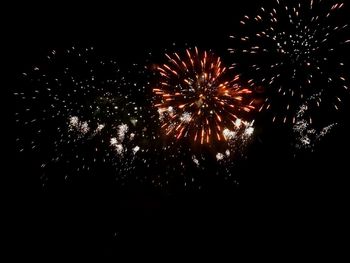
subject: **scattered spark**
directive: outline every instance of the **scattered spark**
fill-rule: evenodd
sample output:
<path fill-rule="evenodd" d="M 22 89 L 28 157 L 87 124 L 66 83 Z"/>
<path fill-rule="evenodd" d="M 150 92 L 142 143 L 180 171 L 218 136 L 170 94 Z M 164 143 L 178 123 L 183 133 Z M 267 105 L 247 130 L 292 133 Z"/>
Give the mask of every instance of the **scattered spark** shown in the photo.
<path fill-rule="evenodd" d="M 343 39 L 349 24 L 339 24 L 341 14 L 344 4 L 333 1 L 310 0 L 300 1 L 277 1 L 274 8 L 262 8 L 258 11 L 256 16 L 244 16 L 241 23 L 241 31 L 231 38 L 235 46 L 229 49 L 233 55 L 240 58 L 239 68 L 243 78 L 250 79 L 249 85 L 256 88 L 263 87 L 266 95 L 270 101 L 261 108 L 273 112 L 273 122 L 291 123 L 295 120 L 299 106 L 309 97 L 318 92 L 322 88 L 327 90 L 323 95 L 329 97 L 336 96 L 344 85 L 337 76 L 341 77 L 344 72 L 342 60 L 345 52 L 345 47 L 340 44 L 350 42 Z M 330 100 L 322 100 L 318 105 L 324 104 Z"/>

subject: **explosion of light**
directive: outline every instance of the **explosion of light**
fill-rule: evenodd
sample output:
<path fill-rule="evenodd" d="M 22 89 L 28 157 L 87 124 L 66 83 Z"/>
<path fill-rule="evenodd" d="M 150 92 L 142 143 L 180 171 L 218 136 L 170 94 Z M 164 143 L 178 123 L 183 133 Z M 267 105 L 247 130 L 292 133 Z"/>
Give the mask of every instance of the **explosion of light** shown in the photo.
<path fill-rule="evenodd" d="M 315 128 L 312 124 L 309 123 L 307 116 L 308 106 L 308 102 L 312 100 L 318 100 L 322 93 L 309 97 L 308 101 L 301 105 L 297 113 L 296 121 L 293 127 L 293 131 L 295 135 L 296 141 L 295 145 L 296 149 L 303 150 L 309 150 L 313 151 L 316 145 L 339 124 L 335 122 L 330 124 L 319 129 Z"/>
<path fill-rule="evenodd" d="M 242 74 L 247 80 L 251 87 L 263 87 L 266 91 L 267 97 L 260 110 L 270 110 L 273 114 L 273 121 L 291 122 L 295 123 L 298 109 L 309 97 L 324 90 L 324 97 L 313 101 L 315 110 L 323 103 L 329 103 L 338 111 L 341 100 L 338 94 L 345 93 L 348 88 L 344 59 L 344 49 L 346 44 L 350 43 L 349 36 L 345 34 L 348 24 L 341 24 L 338 14 L 344 7 L 344 3 L 332 1 L 310 0 L 289 2 L 284 0 L 276 0 L 277 4 L 269 8 L 261 7 L 255 16 L 246 16 L 241 20 L 242 32 L 231 37 L 235 47 L 228 50 L 239 60 Z M 308 122 L 312 122 L 311 116 Z"/>
<path fill-rule="evenodd" d="M 157 71 L 159 74 L 159 80 L 153 89 L 155 101 L 154 105 L 158 110 L 160 120 L 162 124 L 162 129 L 166 135 L 175 137 L 178 140 L 187 137 L 196 144 L 204 144 L 208 145 L 219 142 L 224 142 L 228 139 L 225 135 L 225 130 L 237 131 L 237 123 L 245 118 L 254 108 L 253 104 L 254 100 L 250 98 L 251 90 L 239 84 L 239 76 L 229 72 L 227 68 L 222 65 L 221 59 L 210 52 L 201 52 L 196 48 L 193 50 L 187 49 L 184 55 L 176 53 L 171 55 L 165 54 L 169 62 L 157 67 Z"/>
<path fill-rule="evenodd" d="M 119 68 L 114 60 L 100 58 L 92 48 L 77 48 L 73 47 L 66 50 L 51 50 L 46 60 L 22 74 L 23 88 L 14 93 L 18 99 L 16 120 L 21 129 L 22 134 L 18 134 L 17 143 L 21 151 L 28 149 L 37 155 L 36 160 L 40 160 L 42 169 L 46 170 L 57 163 L 63 174 L 82 172 L 92 172 L 93 168 L 106 164 L 111 164 L 114 171 L 116 167 L 118 175 L 125 174 L 135 168 L 135 158 L 144 150 L 140 140 L 144 137 L 143 129 L 145 121 L 142 115 L 145 110 L 130 99 L 134 92 L 141 92 L 142 87 L 136 86 L 135 82 L 128 81 L 125 74 Z"/>

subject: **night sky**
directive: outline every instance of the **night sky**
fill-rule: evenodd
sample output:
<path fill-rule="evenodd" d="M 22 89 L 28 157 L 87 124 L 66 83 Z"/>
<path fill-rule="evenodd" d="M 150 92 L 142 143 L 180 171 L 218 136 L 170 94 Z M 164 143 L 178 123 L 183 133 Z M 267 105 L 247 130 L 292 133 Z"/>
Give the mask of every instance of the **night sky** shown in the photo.
<path fill-rule="evenodd" d="M 40 168 L 34 158 L 19 152 L 15 140 L 21 129 L 15 122 L 14 114 L 20 106 L 12 94 L 21 84 L 18 76 L 47 54 L 49 49 L 65 49 L 75 45 L 93 47 L 105 56 L 116 59 L 121 66 L 130 64 L 149 65 L 152 58 L 157 64 L 163 58 L 164 50 L 175 50 L 188 46 L 212 50 L 228 64 L 233 60 L 227 50 L 231 44 L 228 36 L 238 30 L 240 18 L 247 13 L 253 14 L 265 1 L 248 0 L 239 2 L 215 1 L 211 3 L 186 4 L 180 2 L 115 5 L 89 4 L 74 5 L 59 3 L 42 6 L 22 6 L 14 11 L 8 31 L 11 76 L 12 80 L 6 88 L 9 96 L 5 103 L 10 122 L 7 141 L 10 146 L 8 168 L 3 174 L 10 183 L 5 185 L 5 202 L 9 204 L 10 230 L 9 244 L 13 258 L 22 257 L 29 260 L 40 258 L 48 260 L 78 258 L 95 258 L 104 263 L 108 259 L 118 260 L 125 256 L 130 257 L 146 255 L 153 257 L 166 252 L 165 262 L 175 254 L 181 254 L 185 251 L 198 251 L 199 256 L 220 247 L 218 253 L 227 255 L 232 259 L 241 254 L 248 257 L 261 253 L 274 257 L 279 252 L 287 257 L 306 251 L 311 256 L 329 252 L 335 246 L 339 252 L 344 250 L 348 218 L 347 212 L 349 203 L 348 181 L 350 96 L 343 96 L 342 107 L 334 118 L 338 125 L 314 147 L 314 151 L 297 151 L 293 145 L 293 133 L 290 125 L 272 124 L 268 116 L 257 117 L 256 136 L 245 152 L 246 157 L 237 161 L 231 172 L 235 180 L 228 180 L 216 175 L 210 168 L 195 175 L 202 176 L 201 189 L 184 187 L 175 181 L 170 188 L 160 188 L 147 181 L 141 181 L 134 178 L 121 183 L 103 165 L 94 174 L 87 176 L 74 176 L 68 181 L 64 180 L 59 170 L 49 172 L 47 183 L 43 186 Z M 330 119 L 335 115 L 325 110 L 321 118 Z M 138 176 L 142 177 L 145 171 L 138 169 Z M 349 54 L 344 53 L 344 59 L 349 58 Z"/>

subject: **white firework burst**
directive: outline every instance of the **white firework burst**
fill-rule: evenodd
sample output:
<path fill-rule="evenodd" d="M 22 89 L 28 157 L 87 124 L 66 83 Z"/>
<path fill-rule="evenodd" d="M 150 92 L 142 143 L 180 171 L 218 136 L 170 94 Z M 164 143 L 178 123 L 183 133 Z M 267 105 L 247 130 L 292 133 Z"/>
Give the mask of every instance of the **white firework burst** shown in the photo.
<path fill-rule="evenodd" d="M 289 122 L 295 123 L 299 106 L 309 97 L 323 89 L 324 97 L 313 103 L 317 107 L 324 103 L 332 105 L 335 109 L 339 109 L 339 94 L 345 93 L 348 88 L 348 77 L 344 55 L 349 42 L 348 23 L 341 22 L 345 3 L 331 0 L 327 1 L 317 0 L 294 1 L 276 0 L 276 4 L 272 7 L 261 7 L 254 16 L 244 16 L 241 22 L 242 31 L 231 37 L 235 47 L 228 50 L 239 60 L 238 68 L 251 87 L 265 89 L 266 100 L 259 110 L 269 110 L 273 114 L 272 121 Z"/>
<path fill-rule="evenodd" d="M 94 172 L 93 168 L 103 165 L 111 165 L 116 168 L 117 174 L 126 174 L 135 167 L 136 152 L 140 151 L 139 143 L 145 136 L 143 130 L 146 120 L 141 116 L 145 113 L 143 108 L 130 99 L 135 92 L 139 94 L 145 90 L 144 86 L 139 86 L 127 78 L 114 60 L 101 58 L 93 48 L 79 48 L 74 47 L 64 50 L 52 50 L 44 61 L 22 74 L 20 87 L 25 87 L 13 93 L 18 100 L 16 119 L 18 126 L 18 134 L 17 143 L 21 152 L 36 153 L 28 155 L 41 165 L 46 174 L 58 166 L 64 174 Z"/>

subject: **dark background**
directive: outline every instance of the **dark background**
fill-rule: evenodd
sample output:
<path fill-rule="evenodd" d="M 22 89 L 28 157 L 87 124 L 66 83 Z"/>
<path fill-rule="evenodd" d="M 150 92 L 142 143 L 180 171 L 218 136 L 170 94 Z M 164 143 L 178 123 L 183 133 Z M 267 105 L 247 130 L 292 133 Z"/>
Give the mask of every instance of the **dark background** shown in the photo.
<path fill-rule="evenodd" d="M 250 152 L 249 158 L 236 172 L 240 178 L 240 186 L 231 186 L 213 179 L 201 192 L 181 191 L 170 193 L 156 189 L 149 185 L 135 182 L 122 187 L 116 183 L 111 183 L 106 176 L 80 178 L 68 184 L 52 185 L 48 188 L 42 187 L 38 170 L 34 165 L 16 152 L 14 144 L 14 134 L 10 128 L 7 142 L 10 147 L 6 160 L 4 176 L 10 183 L 4 183 L 5 202 L 9 208 L 9 224 L 4 227 L 10 232 L 8 243 L 13 257 L 54 259 L 76 257 L 96 258 L 104 262 L 106 258 L 117 259 L 125 255 L 130 257 L 148 254 L 154 257 L 165 251 L 170 253 L 164 260 L 184 251 L 196 251 L 200 254 L 215 251 L 234 257 L 242 253 L 246 256 L 262 253 L 272 255 L 281 252 L 288 256 L 305 250 L 310 255 L 330 253 L 336 248 L 338 254 L 347 246 L 345 241 L 349 219 L 347 212 L 349 205 L 348 177 L 349 122 L 350 105 L 346 104 L 339 118 L 341 125 L 318 146 L 315 153 L 300 154 L 294 158 L 290 145 L 292 133 L 284 127 L 264 125 L 258 142 Z M 13 78 L 32 65 L 38 57 L 45 55 L 48 49 L 69 47 L 75 44 L 94 46 L 125 63 L 142 61 L 148 48 L 154 52 L 160 52 L 175 42 L 213 49 L 225 59 L 229 45 L 228 36 L 239 22 L 239 18 L 248 11 L 254 11 L 266 1 L 221 1 L 193 4 L 177 2 L 161 3 L 137 3 L 106 5 L 94 3 L 71 4 L 55 3 L 45 5 L 23 5 L 11 8 L 11 15 L 7 20 L 6 41 L 9 45 L 6 52 L 10 59 L 7 65 Z M 14 108 L 11 97 L 4 102 L 12 125 Z M 8 87 L 9 95 L 16 82 L 12 81 Z"/>

